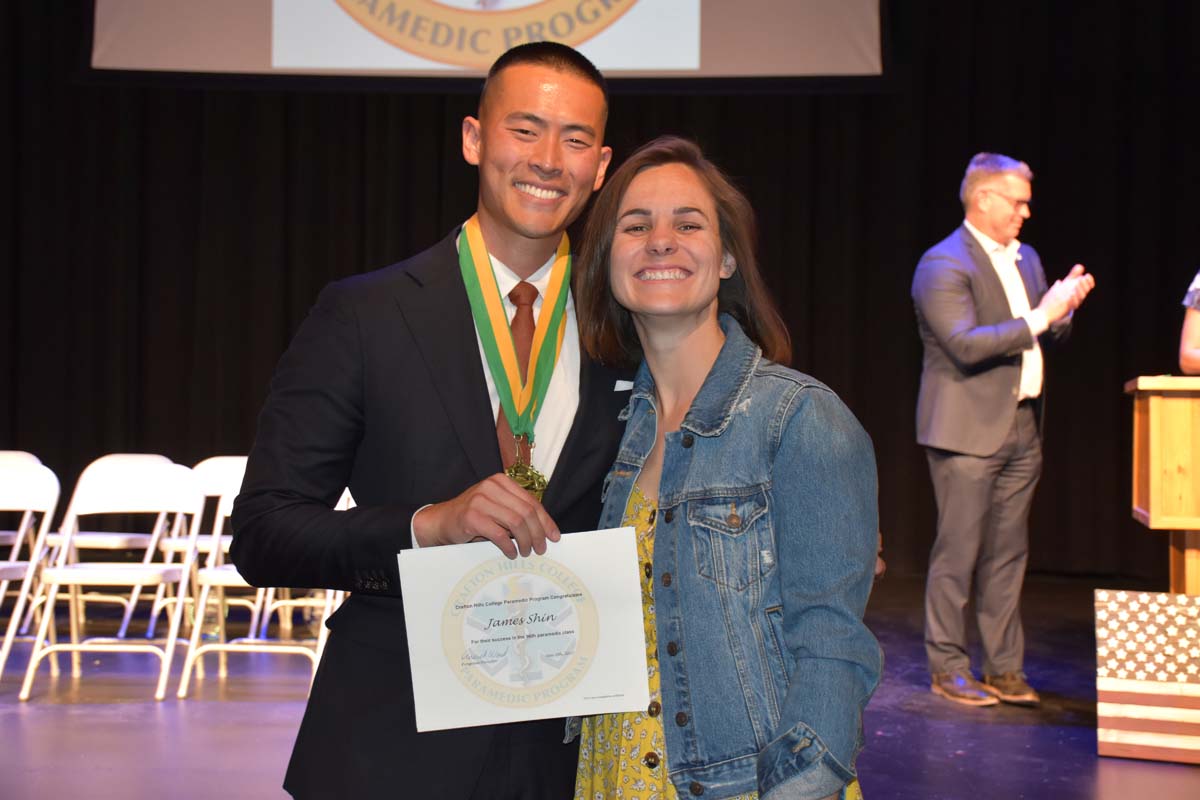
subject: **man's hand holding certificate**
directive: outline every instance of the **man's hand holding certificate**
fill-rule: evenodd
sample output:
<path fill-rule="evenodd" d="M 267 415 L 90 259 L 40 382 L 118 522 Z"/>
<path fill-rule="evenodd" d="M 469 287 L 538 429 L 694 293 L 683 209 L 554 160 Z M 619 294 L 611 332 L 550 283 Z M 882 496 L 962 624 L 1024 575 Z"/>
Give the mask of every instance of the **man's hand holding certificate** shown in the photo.
<path fill-rule="evenodd" d="M 633 528 L 569 534 L 549 543 L 546 554 L 509 560 L 490 541 L 401 552 L 399 562 L 415 698 L 417 730 L 425 731 L 527 720 L 645 709 L 649 701 L 638 565 Z"/>

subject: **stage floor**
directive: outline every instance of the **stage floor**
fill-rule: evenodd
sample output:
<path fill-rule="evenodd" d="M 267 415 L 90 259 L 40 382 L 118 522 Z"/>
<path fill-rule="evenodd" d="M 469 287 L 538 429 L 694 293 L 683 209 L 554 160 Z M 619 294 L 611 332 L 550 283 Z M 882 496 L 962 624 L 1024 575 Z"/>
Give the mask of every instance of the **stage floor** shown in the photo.
<path fill-rule="evenodd" d="M 1023 613 L 1027 632 L 1027 672 L 1044 699 L 1039 710 L 1007 706 L 973 709 L 952 704 L 929 693 L 922 641 L 922 578 L 888 575 L 877 585 L 867 616 L 886 653 L 885 678 L 866 712 L 866 748 L 858 763 L 867 800 L 1113 799 L 1194 800 L 1200 796 L 1200 767 L 1096 757 L 1095 702 L 1092 590 L 1098 582 L 1033 577 L 1027 583 Z M 18 642 L 0 685 L 0 796 L 6 800 L 83 797 L 94 798 L 195 800 L 286 797 L 279 787 L 308 687 L 308 661 L 301 656 L 244 654 L 230 656 L 230 676 L 224 683 L 216 678 L 216 659 L 208 657 L 209 673 L 184 702 L 174 698 L 182 658 L 177 658 L 168 700 L 157 704 L 151 699 L 158 661 L 151 656 L 119 654 L 84 655 L 84 679 L 72 681 L 66 656 L 63 675 L 54 682 L 43 665 L 30 702 L 16 700 L 29 647 Z"/>

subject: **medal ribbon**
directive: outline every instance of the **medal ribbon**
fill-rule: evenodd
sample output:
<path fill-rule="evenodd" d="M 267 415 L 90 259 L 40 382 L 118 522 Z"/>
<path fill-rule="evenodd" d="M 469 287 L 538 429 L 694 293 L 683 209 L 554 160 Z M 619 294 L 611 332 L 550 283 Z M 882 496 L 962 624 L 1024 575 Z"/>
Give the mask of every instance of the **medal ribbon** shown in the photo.
<path fill-rule="evenodd" d="M 497 389 L 501 406 L 515 437 L 526 436 L 531 446 L 534 439 L 534 426 L 547 390 L 565 336 L 565 312 L 571 269 L 569 241 L 565 231 L 560 241 L 534 334 L 526 375 L 521 377 L 509 322 L 476 214 L 465 223 L 459 239 L 460 268 L 477 330 L 484 350 L 485 358 Z"/>

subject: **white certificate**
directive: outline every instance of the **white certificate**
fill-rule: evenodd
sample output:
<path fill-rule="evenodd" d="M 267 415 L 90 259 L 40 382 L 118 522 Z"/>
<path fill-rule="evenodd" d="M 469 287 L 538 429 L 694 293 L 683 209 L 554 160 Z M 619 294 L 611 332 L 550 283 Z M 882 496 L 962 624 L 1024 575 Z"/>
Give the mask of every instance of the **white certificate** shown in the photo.
<path fill-rule="evenodd" d="M 398 557 L 406 621 L 418 732 L 547 718 L 644 710 L 649 698 L 639 571 L 634 529 L 626 528 L 563 535 L 559 542 L 548 542 L 546 555 L 507 560 L 490 541 L 402 551 Z"/>

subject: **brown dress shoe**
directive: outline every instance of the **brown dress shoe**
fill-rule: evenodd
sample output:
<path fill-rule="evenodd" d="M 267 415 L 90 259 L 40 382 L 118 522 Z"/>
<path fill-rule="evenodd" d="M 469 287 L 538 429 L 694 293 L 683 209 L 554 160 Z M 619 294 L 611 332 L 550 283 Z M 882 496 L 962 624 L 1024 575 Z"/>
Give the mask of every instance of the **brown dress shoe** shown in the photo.
<path fill-rule="evenodd" d="M 1036 691 L 1026 682 L 1024 674 L 1020 672 L 1007 672 L 999 675 L 985 675 L 983 681 L 982 688 L 1003 702 L 1018 705 L 1036 706 L 1040 704 L 1040 698 Z"/>
<path fill-rule="evenodd" d="M 935 694 L 957 703 L 972 706 L 988 706 L 997 705 L 999 701 L 966 670 L 956 670 L 951 672 L 939 672 L 932 675 L 931 691 Z"/>

